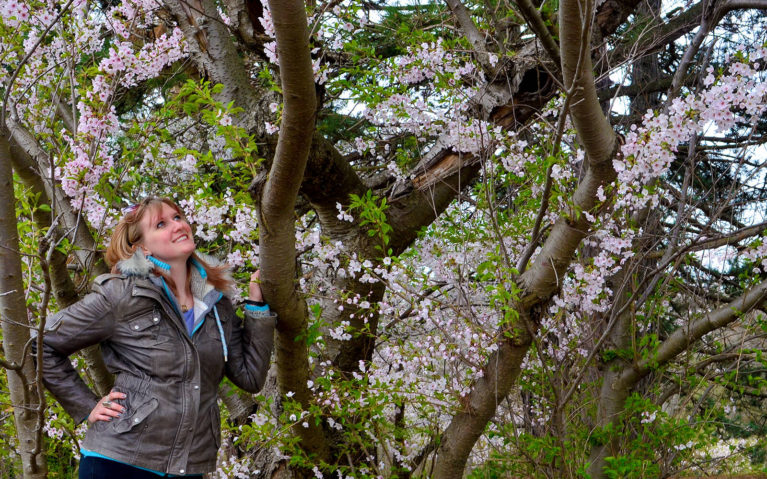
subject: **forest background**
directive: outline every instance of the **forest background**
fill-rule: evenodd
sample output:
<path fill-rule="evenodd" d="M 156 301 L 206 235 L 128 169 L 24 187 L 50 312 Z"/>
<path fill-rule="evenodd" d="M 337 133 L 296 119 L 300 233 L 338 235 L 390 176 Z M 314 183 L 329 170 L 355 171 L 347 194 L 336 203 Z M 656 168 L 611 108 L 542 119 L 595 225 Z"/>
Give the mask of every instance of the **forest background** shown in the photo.
<path fill-rule="evenodd" d="M 265 297 L 279 316 L 273 365 L 264 392 L 250 397 L 223 383 L 219 395 L 225 413 L 218 471 L 210 477 L 341 478 L 654 477 L 767 471 L 767 321 L 763 313 L 767 299 L 766 48 L 765 0 L 451 0 L 439 1 L 321 0 L 0 0 L 0 314 L 3 350 L 0 384 L 0 478 L 74 477 L 82 431 L 43 390 L 31 351 L 47 316 L 79 299 L 108 267 L 103 260 L 104 245 L 123 208 L 149 194 L 170 196 L 180 202 L 195 230 L 199 249 L 229 262 L 243 286 L 253 268 L 261 267 Z M 95 390 L 104 395 L 112 381 L 96 346 L 72 358 Z"/>

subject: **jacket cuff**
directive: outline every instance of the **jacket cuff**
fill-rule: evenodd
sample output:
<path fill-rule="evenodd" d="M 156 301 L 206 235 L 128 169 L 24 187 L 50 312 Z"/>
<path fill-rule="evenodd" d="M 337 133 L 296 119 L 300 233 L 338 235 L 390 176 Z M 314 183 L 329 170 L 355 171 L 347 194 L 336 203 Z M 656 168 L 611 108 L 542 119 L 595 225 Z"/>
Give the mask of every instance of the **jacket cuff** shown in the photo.
<path fill-rule="evenodd" d="M 245 307 L 244 310 L 246 318 L 253 319 L 261 320 L 268 319 L 272 319 L 276 322 L 277 315 L 267 307 L 264 309 L 256 310 Z"/>
<path fill-rule="evenodd" d="M 250 300 L 246 300 L 245 303 L 244 310 L 251 312 L 262 312 L 269 313 L 270 309 L 267 303 L 263 302 L 259 302 Z"/>

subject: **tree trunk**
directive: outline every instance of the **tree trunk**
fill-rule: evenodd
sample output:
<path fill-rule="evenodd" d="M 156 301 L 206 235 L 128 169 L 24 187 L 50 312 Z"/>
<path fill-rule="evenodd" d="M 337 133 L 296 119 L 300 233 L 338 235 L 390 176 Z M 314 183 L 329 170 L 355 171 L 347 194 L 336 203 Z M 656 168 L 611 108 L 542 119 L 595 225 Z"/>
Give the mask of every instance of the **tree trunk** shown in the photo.
<path fill-rule="evenodd" d="M 307 329 L 308 311 L 303 295 L 297 290 L 294 207 L 307 162 L 316 120 L 315 112 L 316 100 L 309 46 L 308 29 L 304 3 L 300 0 L 269 1 L 275 28 L 284 106 L 277 146 L 266 184 L 261 195 L 260 210 L 260 255 L 264 297 L 279 316 L 275 341 L 278 388 L 282 395 L 290 395 L 307 411 L 312 396 L 307 384 L 309 376 L 308 346 L 300 337 Z M 311 421 L 306 429 L 298 422 L 293 428 L 303 450 L 319 459 L 327 457 L 328 445 L 321 427 Z"/>
<path fill-rule="evenodd" d="M 7 131 L 0 128 L 0 318 L 2 326 L 3 349 L 11 400 L 14 410 L 14 418 L 25 479 L 44 478 L 47 472 L 41 434 L 44 405 L 44 398 L 37 386 L 34 362 L 26 346 L 30 340 L 30 324 L 24 295 L 16 218 L 13 178 L 10 157 L 10 148 Z"/>

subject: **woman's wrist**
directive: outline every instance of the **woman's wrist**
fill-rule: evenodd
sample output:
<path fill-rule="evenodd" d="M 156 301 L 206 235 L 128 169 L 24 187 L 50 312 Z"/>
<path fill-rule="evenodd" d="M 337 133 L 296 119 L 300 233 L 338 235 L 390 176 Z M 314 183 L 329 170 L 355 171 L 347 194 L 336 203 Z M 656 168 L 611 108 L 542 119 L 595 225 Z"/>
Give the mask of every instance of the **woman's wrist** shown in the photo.
<path fill-rule="evenodd" d="M 249 284 L 248 299 L 246 302 L 251 301 L 255 303 L 263 303 L 257 306 L 264 306 L 263 295 L 260 285 L 260 270 L 258 270 L 251 275 Z"/>
<path fill-rule="evenodd" d="M 249 287 L 248 296 L 248 300 L 254 301 L 263 302 L 263 294 L 259 284 L 255 282 L 251 281 Z"/>

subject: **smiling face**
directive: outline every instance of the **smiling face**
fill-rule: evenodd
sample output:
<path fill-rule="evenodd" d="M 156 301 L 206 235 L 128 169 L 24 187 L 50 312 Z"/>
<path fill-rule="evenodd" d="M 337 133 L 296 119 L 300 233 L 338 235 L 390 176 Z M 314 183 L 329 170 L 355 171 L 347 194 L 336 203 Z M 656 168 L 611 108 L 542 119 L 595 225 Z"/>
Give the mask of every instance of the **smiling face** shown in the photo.
<path fill-rule="evenodd" d="M 141 233 L 141 239 L 139 243 L 143 248 L 146 254 L 150 254 L 160 260 L 170 264 L 181 261 L 186 261 L 195 249 L 195 245 L 190 225 L 178 211 L 166 203 L 162 203 L 146 213 L 140 220 Z"/>

